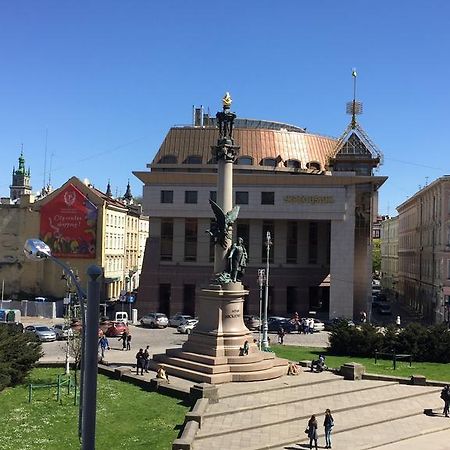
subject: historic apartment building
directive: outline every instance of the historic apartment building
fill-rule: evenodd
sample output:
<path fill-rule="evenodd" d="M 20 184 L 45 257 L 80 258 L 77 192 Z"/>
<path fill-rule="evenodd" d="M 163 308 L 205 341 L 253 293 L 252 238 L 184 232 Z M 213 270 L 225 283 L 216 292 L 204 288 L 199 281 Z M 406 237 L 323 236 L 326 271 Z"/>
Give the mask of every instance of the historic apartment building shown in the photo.
<path fill-rule="evenodd" d="M 427 319 L 431 323 L 438 323 L 449 320 L 450 276 L 450 176 L 443 176 L 421 190 L 398 207 L 398 257 L 399 261 L 398 278 L 398 289 L 399 297 Z"/>
<path fill-rule="evenodd" d="M 398 216 L 393 218 L 385 218 L 380 224 L 381 252 L 381 285 L 384 292 L 388 293 L 391 298 L 395 298 L 397 293 L 398 283 L 399 260 L 398 245 L 398 230 L 399 220 Z"/>
<path fill-rule="evenodd" d="M 266 266 L 266 233 L 271 233 L 269 292 L 269 314 L 285 315 L 297 311 L 303 316 L 313 310 L 324 317 L 354 317 L 369 306 L 371 289 L 371 225 L 377 214 L 377 189 L 387 178 L 373 175 L 373 171 L 380 163 L 380 154 L 353 116 L 352 122 L 339 139 L 313 134 L 300 127 L 265 120 L 236 119 L 233 133 L 235 144 L 240 146 L 240 153 L 234 166 L 234 204 L 241 206 L 233 237 L 243 237 L 250 261 L 243 282 L 250 292 L 244 306 L 247 313 L 258 313 L 260 292 L 257 280 L 257 270 Z M 139 293 L 141 312 L 158 311 L 173 314 L 180 311 L 194 315 L 197 292 L 207 284 L 212 274 L 213 248 L 210 236 L 207 232 L 213 217 L 209 202 L 216 197 L 217 170 L 210 149 L 216 144 L 218 136 L 215 119 L 205 116 L 203 121 L 197 120 L 196 125 L 171 127 L 149 167 L 150 171 L 133 172 L 144 183 L 143 212 L 150 217 L 150 237 L 147 244 Z"/>

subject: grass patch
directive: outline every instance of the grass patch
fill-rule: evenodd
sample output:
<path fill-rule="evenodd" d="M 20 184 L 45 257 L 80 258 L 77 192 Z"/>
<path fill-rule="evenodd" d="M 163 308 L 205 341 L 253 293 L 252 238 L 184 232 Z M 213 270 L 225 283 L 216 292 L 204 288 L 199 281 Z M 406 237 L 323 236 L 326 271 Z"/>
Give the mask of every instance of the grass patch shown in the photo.
<path fill-rule="evenodd" d="M 312 347 L 303 347 L 283 345 L 275 345 L 270 346 L 277 356 L 293 361 L 308 360 L 317 359 L 319 354 L 321 353 L 326 355 L 326 363 L 328 367 L 337 368 L 347 362 L 355 362 L 363 364 L 366 368 L 367 373 L 406 377 L 418 374 L 425 376 L 428 380 L 446 381 L 450 381 L 450 364 L 419 362 L 412 361 L 412 367 L 409 367 L 409 362 L 405 361 L 397 361 L 397 369 L 393 370 L 392 360 L 378 360 L 377 364 L 374 363 L 374 358 L 365 358 L 349 356 L 340 356 L 328 355 L 326 348 Z"/>
<path fill-rule="evenodd" d="M 182 424 L 188 408 L 178 400 L 152 392 L 147 392 L 133 385 L 99 375 L 98 380 L 96 441 L 98 449 L 116 449 L 121 448 L 125 450 L 148 449 L 162 450 L 170 448 L 179 431 L 177 424 Z M 77 432 L 78 426 L 78 406 L 74 405 L 73 394 L 69 396 L 66 389 L 62 396 L 62 405 L 56 402 L 56 388 L 45 388 L 34 391 L 32 404 L 28 403 L 28 384 L 6 389 L 0 394 L 0 409 L 2 416 L 0 423 L 0 450 L 21 450 L 43 448 L 47 450 L 80 449 Z M 26 383 L 55 383 L 57 374 L 63 373 L 62 369 L 37 368 L 33 370 Z"/>

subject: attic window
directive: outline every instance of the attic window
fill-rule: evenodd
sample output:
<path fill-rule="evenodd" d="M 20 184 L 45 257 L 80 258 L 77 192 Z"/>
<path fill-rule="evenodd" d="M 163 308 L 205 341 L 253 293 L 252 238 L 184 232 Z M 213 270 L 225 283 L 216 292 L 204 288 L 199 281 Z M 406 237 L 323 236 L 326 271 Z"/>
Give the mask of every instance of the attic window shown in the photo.
<path fill-rule="evenodd" d="M 165 155 L 159 160 L 159 164 L 177 164 L 177 157 L 174 155 Z"/>
<path fill-rule="evenodd" d="M 319 162 L 308 162 L 306 165 L 307 168 L 310 169 L 316 170 L 320 171 L 321 170 L 321 166 Z"/>
<path fill-rule="evenodd" d="M 253 165 L 253 158 L 249 156 L 241 156 L 236 160 L 236 164 L 241 165 Z"/>
<path fill-rule="evenodd" d="M 285 166 L 288 168 L 300 169 L 301 167 L 301 162 L 298 160 L 292 159 L 288 159 L 290 160 L 285 161 Z"/>
<path fill-rule="evenodd" d="M 371 155 L 371 153 L 364 144 L 358 136 L 353 132 L 347 141 L 343 146 L 339 153 L 343 154 L 360 155 Z"/>
<path fill-rule="evenodd" d="M 186 164 L 202 164 L 202 157 L 198 155 L 189 155 L 184 161 L 183 163 Z"/>
<path fill-rule="evenodd" d="M 275 158 L 264 158 L 261 162 L 262 167 L 263 166 L 270 167 L 277 167 L 277 159 Z"/>

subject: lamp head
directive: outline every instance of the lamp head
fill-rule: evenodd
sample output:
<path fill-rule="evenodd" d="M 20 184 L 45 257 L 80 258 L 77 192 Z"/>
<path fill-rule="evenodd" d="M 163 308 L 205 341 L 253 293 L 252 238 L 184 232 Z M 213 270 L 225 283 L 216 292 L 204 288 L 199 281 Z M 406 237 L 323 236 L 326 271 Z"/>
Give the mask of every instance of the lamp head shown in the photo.
<path fill-rule="evenodd" d="M 32 260 L 38 261 L 47 258 L 51 256 L 51 251 L 49 246 L 44 242 L 38 239 L 28 239 L 24 245 L 24 253 L 26 257 Z"/>

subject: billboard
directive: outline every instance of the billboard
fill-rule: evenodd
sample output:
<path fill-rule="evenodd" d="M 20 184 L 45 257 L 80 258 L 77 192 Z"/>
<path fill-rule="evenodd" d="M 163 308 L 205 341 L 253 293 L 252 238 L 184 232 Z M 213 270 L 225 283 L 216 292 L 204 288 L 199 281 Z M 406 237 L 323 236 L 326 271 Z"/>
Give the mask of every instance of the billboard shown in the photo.
<path fill-rule="evenodd" d="M 51 248 L 52 254 L 57 257 L 86 258 L 96 258 L 96 252 L 97 207 L 79 190 L 72 184 L 70 183 L 50 201 L 41 207 L 40 216 L 40 238 Z"/>

